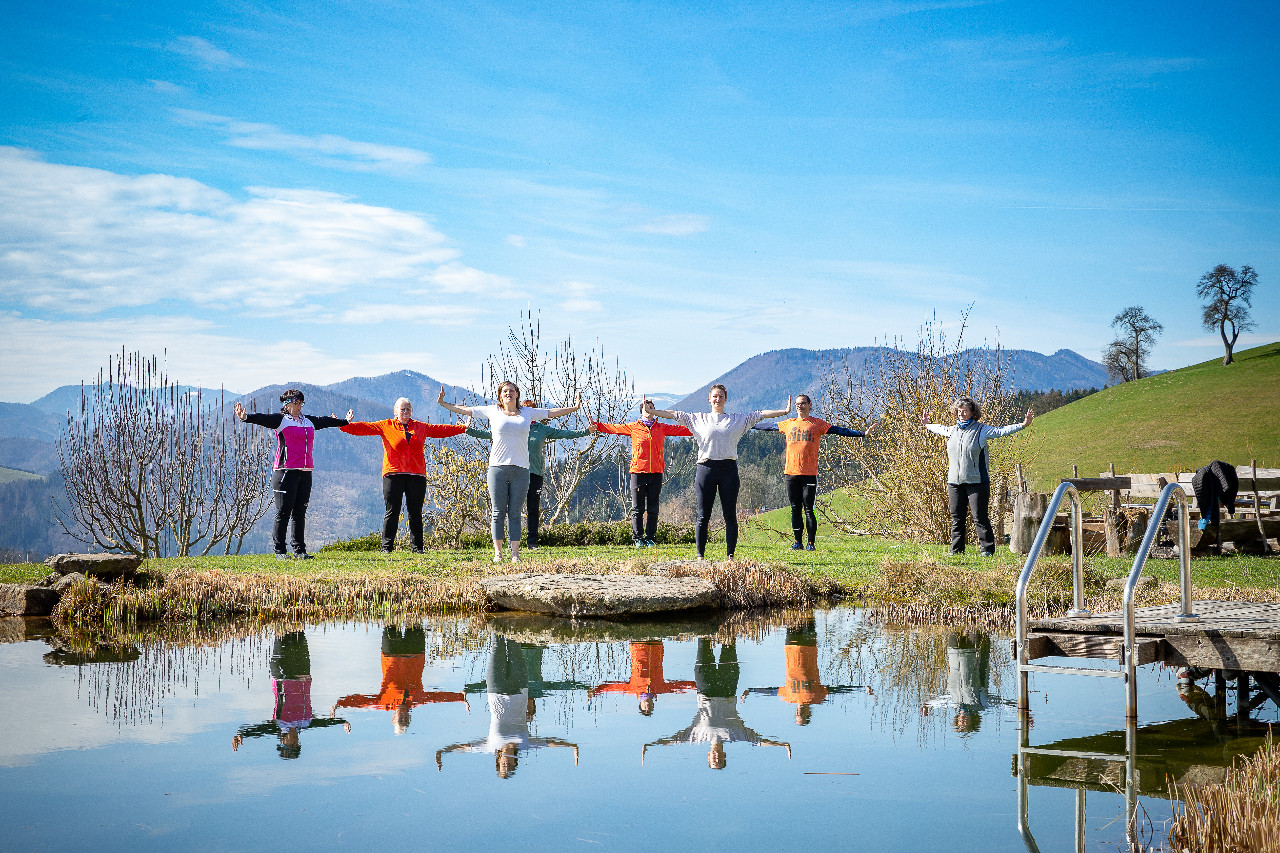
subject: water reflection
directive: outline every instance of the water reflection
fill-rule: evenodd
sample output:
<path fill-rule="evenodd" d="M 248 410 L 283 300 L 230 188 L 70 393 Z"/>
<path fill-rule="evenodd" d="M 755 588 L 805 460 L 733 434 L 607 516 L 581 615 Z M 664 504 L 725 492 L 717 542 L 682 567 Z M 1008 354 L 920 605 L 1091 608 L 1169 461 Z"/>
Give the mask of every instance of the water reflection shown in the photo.
<path fill-rule="evenodd" d="M 297 759 L 301 753 L 300 733 L 304 730 L 327 728 L 341 724 L 348 733 L 352 730 L 348 721 L 332 716 L 316 717 L 313 712 L 311 698 L 312 685 L 310 656 L 306 634 L 302 631 L 290 631 L 277 637 L 273 646 L 269 665 L 274 702 L 272 719 L 262 723 L 242 726 L 232 740 L 232 751 L 237 751 L 246 738 L 273 736 L 277 738 L 277 751 L 281 759 Z"/>
<path fill-rule="evenodd" d="M 530 732 L 529 724 L 536 712 L 535 698 L 530 695 L 530 678 L 522 644 L 501 635 L 494 635 L 484 684 L 490 716 L 490 727 L 487 737 L 446 747 L 437 751 L 435 757 L 438 770 L 443 770 L 443 755 L 454 752 L 485 753 L 494 754 L 497 775 L 505 779 L 515 774 L 520 752 L 543 748 L 572 748 L 576 766 L 579 756 L 579 746 L 559 738 L 535 737 Z M 545 690 L 549 686 L 541 677 L 541 654 L 538 648 L 538 690 Z"/>
<path fill-rule="evenodd" d="M 874 701 L 876 695 L 870 685 L 824 685 L 818 661 L 818 637 L 816 620 L 810 617 L 800 625 L 787 628 L 784 650 L 786 680 L 782 686 L 769 688 L 749 688 L 742 693 L 744 703 L 749 694 L 776 696 L 780 700 L 796 705 L 795 720 L 797 725 L 806 726 L 812 721 L 812 705 L 824 703 L 831 694 L 858 693 L 869 695 Z"/>
<path fill-rule="evenodd" d="M 946 639 L 946 659 L 947 665 L 946 692 L 922 705 L 922 716 L 949 710 L 954 711 L 950 726 L 957 734 L 966 735 L 980 730 L 983 711 L 996 706 L 1015 707 L 1017 703 L 992 694 L 989 687 L 990 679 L 991 638 L 989 632 L 975 631 L 948 631 Z"/>
<path fill-rule="evenodd" d="M 740 716 L 737 709 L 740 669 L 735 642 L 723 643 L 717 660 L 711 638 L 704 637 L 697 640 L 697 655 L 694 670 L 697 699 L 697 709 L 691 725 L 672 735 L 644 745 L 641 751 L 642 764 L 649 747 L 677 744 L 709 744 L 708 767 L 719 770 L 727 766 L 726 743 L 747 742 L 754 745 L 784 747 L 791 758 L 791 744 L 766 738 L 747 726 Z"/>
<path fill-rule="evenodd" d="M 421 625 L 406 627 L 392 625 L 383 627 L 380 661 L 382 674 L 381 686 L 376 694 L 352 694 L 338 699 L 331 711 L 330 717 L 340 708 L 374 708 L 392 711 L 392 724 L 395 735 L 402 735 L 410 725 L 412 708 L 427 704 L 459 702 L 470 708 L 463 691 L 426 690 L 422 684 L 426 658 L 426 632 Z"/>
<path fill-rule="evenodd" d="M 655 708 L 657 695 L 684 692 L 695 688 L 695 681 L 667 681 L 663 671 L 664 646 L 661 640 L 629 642 L 630 678 L 625 682 L 607 682 L 590 689 L 589 696 L 593 698 L 602 694 L 619 692 L 634 695 L 639 699 L 639 713 L 651 717 Z"/>

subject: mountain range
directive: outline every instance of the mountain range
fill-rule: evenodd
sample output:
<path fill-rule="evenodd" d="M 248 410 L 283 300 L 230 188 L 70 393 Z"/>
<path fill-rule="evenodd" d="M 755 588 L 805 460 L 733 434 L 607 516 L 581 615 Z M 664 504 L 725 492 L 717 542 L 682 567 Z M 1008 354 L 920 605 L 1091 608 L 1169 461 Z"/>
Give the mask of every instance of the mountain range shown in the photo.
<path fill-rule="evenodd" d="M 38 514 L 60 491 L 57 439 L 66 427 L 66 416 L 80 407 L 81 385 L 62 386 L 30 404 L 0 403 L 0 467 L 40 474 L 41 479 L 16 479 L 0 488 L 0 513 Z M 379 482 L 381 447 L 379 441 L 347 437 L 332 429 L 316 434 L 317 486 L 308 514 L 308 536 L 318 544 L 367 532 L 378 526 L 382 512 Z M 730 388 L 730 410 L 772 409 L 784 405 L 788 395 L 804 392 L 819 398 L 825 366 L 847 363 L 852 370 L 865 369 L 886 354 L 886 348 L 861 347 L 829 350 L 785 349 L 754 356 L 688 395 L 649 393 L 658 407 L 705 412 L 707 391 L 714 382 Z M 300 388 L 306 395 L 306 413 L 342 415 L 354 408 L 356 420 L 376 420 L 391 417 L 393 401 L 402 396 L 413 400 L 418 419 L 452 423 L 455 417 L 434 405 L 442 384 L 450 400 L 468 398 L 468 390 L 448 385 L 422 373 L 404 370 L 373 377 L 355 377 L 325 386 L 298 381 L 263 387 L 241 396 L 225 393 L 224 404 L 228 408 L 238 401 L 255 411 L 277 411 L 279 394 L 288 387 Z M 1023 349 L 1004 352 L 1013 364 L 1011 384 L 1014 389 L 1038 390 L 1101 387 L 1107 383 L 1103 366 L 1066 349 L 1047 356 Z M 23 525 L 0 525 L 0 549 L 49 551 L 78 547 L 61 534 L 52 518 L 32 517 Z M 267 549 L 266 525 L 262 522 L 246 543 L 253 550 Z M 211 389 L 183 388 L 215 403 L 223 392 Z M 36 501 L 27 492 L 42 489 L 50 494 Z M 31 529 L 50 529 L 33 540 Z"/>

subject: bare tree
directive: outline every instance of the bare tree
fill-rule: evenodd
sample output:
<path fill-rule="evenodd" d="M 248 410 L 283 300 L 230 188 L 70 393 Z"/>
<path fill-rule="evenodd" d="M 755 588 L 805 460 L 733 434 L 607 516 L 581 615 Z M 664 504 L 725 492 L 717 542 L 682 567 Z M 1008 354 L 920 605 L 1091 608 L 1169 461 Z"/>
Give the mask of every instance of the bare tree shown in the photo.
<path fill-rule="evenodd" d="M 1008 385 L 1011 366 L 1000 346 L 963 350 L 967 311 L 953 346 L 934 319 L 922 328 L 915 351 L 903 349 L 897 341 L 880 355 L 858 366 L 842 360 L 826 366 L 822 401 L 824 418 L 833 423 L 861 429 L 878 417 L 876 431 L 867 439 L 824 439 L 822 465 L 824 482 L 847 490 L 855 498 L 846 510 L 829 493 L 819 498 L 819 507 L 827 519 L 844 531 L 892 531 L 920 541 L 948 542 L 950 526 L 946 487 L 948 465 L 945 443 L 922 428 L 922 420 L 949 422 L 954 398 L 968 395 L 980 404 L 985 422 L 1003 424 L 1014 418 L 1013 397 Z M 1004 442 L 988 446 L 993 505 L 991 514 L 993 525 L 1002 528 L 1014 463 L 1027 453 L 1025 443 Z"/>
<path fill-rule="evenodd" d="M 208 405 L 201 395 L 184 390 L 159 369 L 156 358 L 122 352 L 99 372 L 97 384 L 81 388 L 79 413 L 68 413 L 67 431 L 58 441 L 58 454 L 69 506 L 67 517 L 57 516 L 65 532 L 88 545 L 149 557 L 208 553 L 221 544 L 225 553 L 239 553 L 245 535 L 266 512 L 270 495 L 267 465 L 269 438 L 237 431 L 225 413 L 225 392 Z"/>
<path fill-rule="evenodd" d="M 1225 349 L 1223 365 L 1234 363 L 1233 350 L 1240 333 L 1253 328 L 1254 324 L 1249 316 L 1253 291 L 1257 284 L 1257 273 L 1248 265 L 1242 266 L 1239 272 L 1229 266 L 1220 264 L 1200 278 L 1196 293 L 1204 300 L 1202 322 L 1204 329 L 1208 331 L 1219 330 Z"/>
<path fill-rule="evenodd" d="M 1103 358 L 1110 375 L 1123 382 L 1136 381 L 1149 375 L 1146 363 L 1156 339 L 1163 330 L 1163 326 L 1147 314 L 1141 306 L 1130 306 L 1116 315 L 1111 322 L 1112 327 L 1118 329 L 1118 335 L 1104 351 Z"/>
<path fill-rule="evenodd" d="M 616 358 L 611 362 L 600 345 L 579 355 L 569 337 L 547 352 L 542 342 L 539 317 L 530 311 L 523 314 L 519 329 L 511 328 L 497 352 L 486 359 L 481 380 L 486 396 L 492 398 L 502 380 L 515 382 L 524 395 L 548 407 L 571 404 L 580 390 L 583 395 L 583 407 L 561 422 L 567 428 L 586 429 L 591 421 L 620 422 L 630 417 L 635 404 L 634 386 Z M 595 435 L 570 444 L 562 441 L 549 442 L 547 446 L 543 496 L 552 509 L 547 518 L 548 525 L 565 518 L 574 492 L 593 467 L 612 456 L 622 445 L 619 436 Z"/>
<path fill-rule="evenodd" d="M 460 547 L 463 533 L 469 530 L 484 531 L 488 528 L 489 509 L 485 499 L 486 490 L 487 462 L 474 443 L 459 443 L 456 447 L 446 442 L 430 442 L 425 446 L 426 460 L 426 478 L 429 501 L 429 508 L 426 514 L 431 523 L 433 539 Z"/>

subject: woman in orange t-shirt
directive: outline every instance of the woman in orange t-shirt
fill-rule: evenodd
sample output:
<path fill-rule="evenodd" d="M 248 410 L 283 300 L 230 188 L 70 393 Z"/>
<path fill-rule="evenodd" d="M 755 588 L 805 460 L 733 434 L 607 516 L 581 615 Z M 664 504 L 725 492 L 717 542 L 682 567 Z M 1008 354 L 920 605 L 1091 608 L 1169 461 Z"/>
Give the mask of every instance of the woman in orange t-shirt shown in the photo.
<path fill-rule="evenodd" d="M 353 422 L 339 428 L 342 432 L 353 435 L 381 437 L 384 449 L 382 480 L 385 509 L 380 549 L 387 554 L 393 550 L 402 504 L 407 507 L 412 553 L 423 553 L 423 510 L 426 488 L 426 468 L 424 446 L 426 438 L 445 438 L 462 434 L 466 430 L 464 425 L 444 425 L 430 424 L 412 419 L 413 405 L 407 398 L 400 397 L 394 407 L 395 417 L 375 422 Z"/>
<path fill-rule="evenodd" d="M 848 437 L 864 437 L 874 429 L 874 424 L 864 432 L 832 425 L 823 420 L 809 416 L 813 405 L 808 395 L 801 394 L 796 397 L 797 417 L 773 424 L 756 425 L 754 429 L 765 431 L 780 431 L 786 439 L 785 464 L 784 468 L 788 497 L 791 506 L 794 541 L 792 550 L 815 550 L 816 520 L 814 510 L 820 437 L 827 433 Z M 802 536 L 807 532 L 808 545 L 803 545 Z"/>

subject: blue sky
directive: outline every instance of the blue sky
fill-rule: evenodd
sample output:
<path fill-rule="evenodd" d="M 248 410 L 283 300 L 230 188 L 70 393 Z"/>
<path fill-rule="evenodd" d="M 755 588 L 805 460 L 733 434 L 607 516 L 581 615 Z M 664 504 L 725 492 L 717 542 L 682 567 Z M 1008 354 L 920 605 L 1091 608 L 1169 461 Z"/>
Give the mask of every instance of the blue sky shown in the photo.
<path fill-rule="evenodd" d="M 477 382 L 481 363 L 525 309 L 541 310 L 543 334 L 616 355 L 643 391 L 687 392 L 754 354 L 778 348 L 860 346 L 914 335 L 932 315 L 951 325 L 973 304 L 968 340 L 1047 352 L 1067 347 L 1097 360 L 1117 311 L 1139 303 L 1165 325 L 1152 365 L 1168 369 L 1215 357 L 1222 345 L 1200 328 L 1195 282 L 1218 262 L 1258 269 L 1251 344 L 1280 339 L 1280 175 L 1277 136 L 1279 4 L 1150 2 L 532 3 L 37 3 L 27 0 L 0 9 L 0 401 L 25 402 L 91 376 L 121 347 L 165 354 L 170 373 L 182 381 L 246 391 L 274 381 L 327 382 L 409 368 L 459 385 Z"/>

